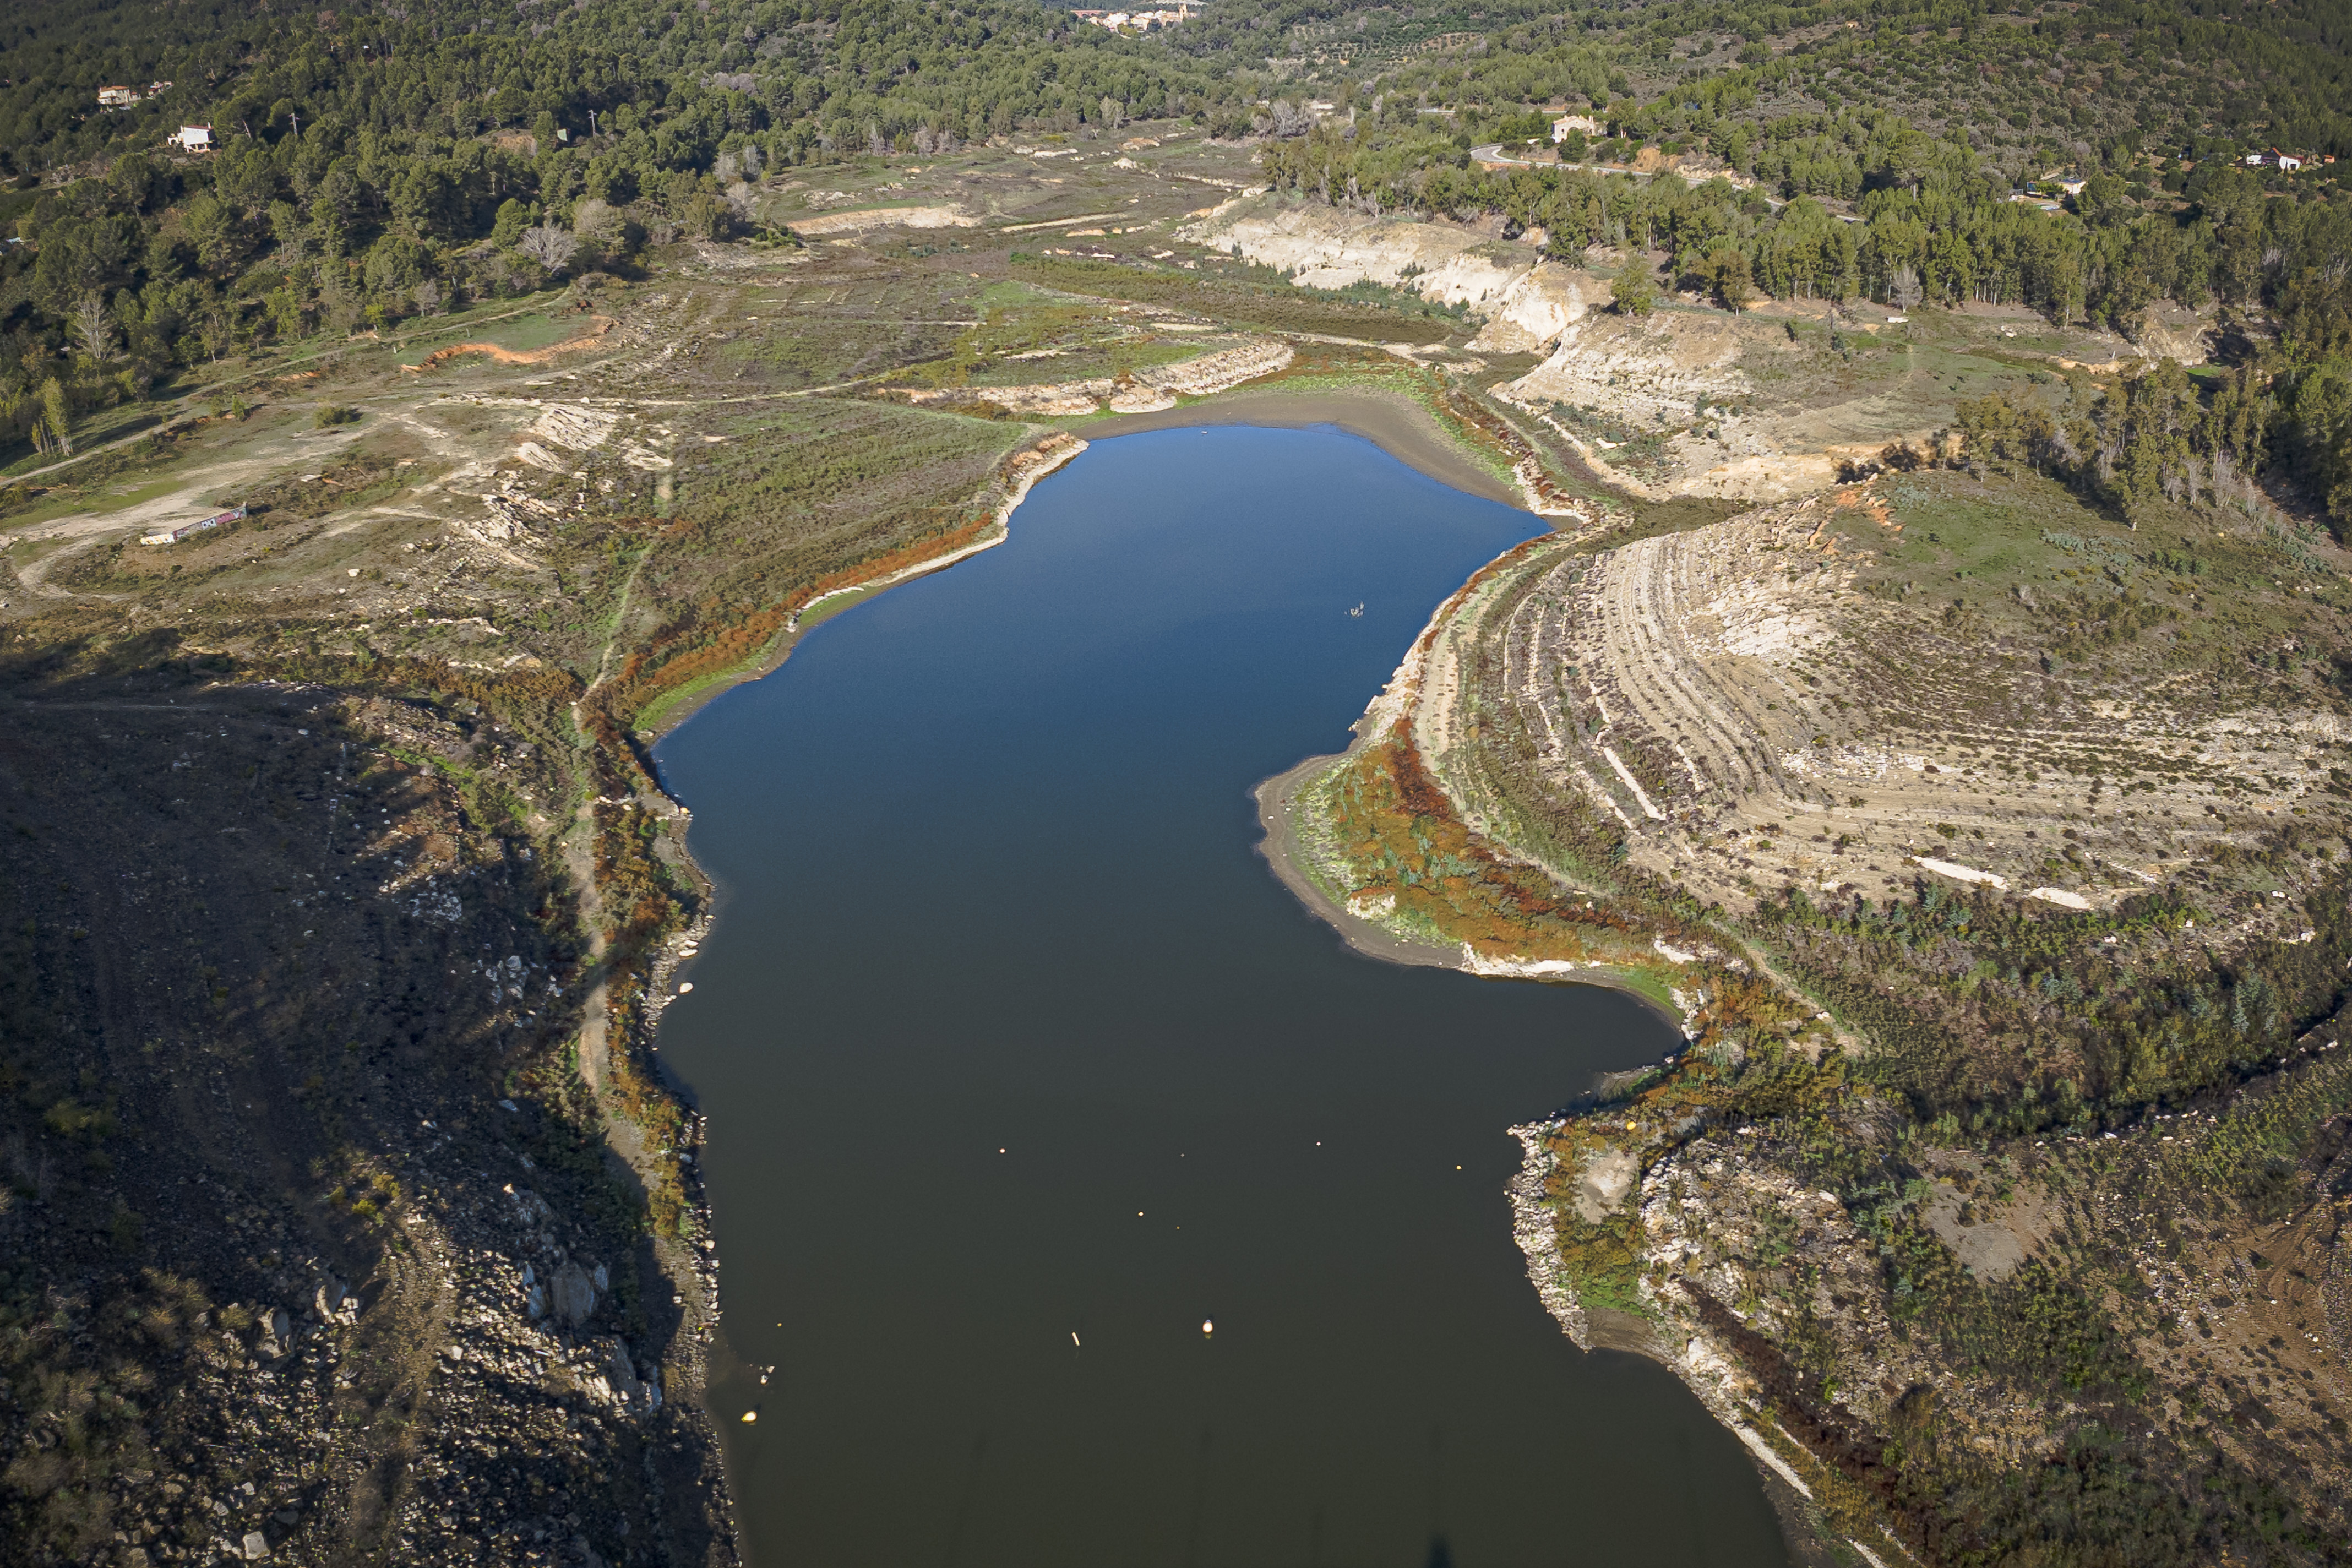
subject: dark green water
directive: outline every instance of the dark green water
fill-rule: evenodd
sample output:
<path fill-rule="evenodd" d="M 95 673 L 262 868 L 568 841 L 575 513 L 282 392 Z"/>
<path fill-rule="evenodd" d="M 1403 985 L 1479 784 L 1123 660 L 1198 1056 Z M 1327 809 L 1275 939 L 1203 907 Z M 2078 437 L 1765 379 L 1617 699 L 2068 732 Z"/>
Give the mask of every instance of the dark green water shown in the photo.
<path fill-rule="evenodd" d="M 664 1058 L 711 1117 L 708 1162 L 731 1352 L 780 1370 L 765 1389 L 739 1369 L 714 1387 L 748 1551 L 756 1568 L 852 1565 L 1693 1565 L 1736 1568 L 1786 1561 L 1750 1463 L 1670 1374 L 1633 1356 L 1577 1352 L 1527 1283 L 1504 1191 L 1518 1155 L 1506 1131 L 1672 1045 L 1660 1021 L 1614 993 L 1389 966 L 1354 954 L 1294 900 L 1256 856 L 1253 784 L 1315 752 L 1335 751 L 1437 603 L 1535 520 L 1447 489 L 1339 433 L 1217 427 L 1103 442 L 1032 493 L 1007 544 L 817 626 L 779 673 L 717 700 L 660 747 L 664 779 L 696 813 L 691 847 L 721 888 L 717 927 L 663 1027 Z"/>

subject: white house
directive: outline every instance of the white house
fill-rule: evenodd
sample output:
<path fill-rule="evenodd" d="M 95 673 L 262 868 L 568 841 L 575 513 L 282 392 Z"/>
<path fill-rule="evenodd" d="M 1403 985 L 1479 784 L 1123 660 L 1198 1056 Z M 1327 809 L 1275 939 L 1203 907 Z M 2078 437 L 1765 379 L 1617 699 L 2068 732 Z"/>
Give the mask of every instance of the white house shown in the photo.
<path fill-rule="evenodd" d="M 186 152 L 212 151 L 217 147 L 211 125 L 182 125 L 168 140 L 170 144 Z"/>
<path fill-rule="evenodd" d="M 1555 144 L 1564 142 L 1570 132 L 1580 132 L 1589 137 L 1600 137 L 1606 132 L 1603 123 L 1590 116 L 1572 114 L 1555 119 L 1551 126 L 1551 140 Z"/>
<path fill-rule="evenodd" d="M 101 107 L 109 109 L 128 107 L 139 102 L 141 95 L 134 88 L 122 85 L 109 85 L 98 89 L 97 100 Z"/>

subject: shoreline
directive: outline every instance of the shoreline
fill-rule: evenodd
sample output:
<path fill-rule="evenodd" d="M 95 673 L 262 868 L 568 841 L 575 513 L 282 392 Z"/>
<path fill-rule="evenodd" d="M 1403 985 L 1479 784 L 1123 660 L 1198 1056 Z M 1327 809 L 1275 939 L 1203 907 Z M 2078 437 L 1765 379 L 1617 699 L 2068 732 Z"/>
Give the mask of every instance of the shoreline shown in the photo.
<path fill-rule="evenodd" d="M 1355 738 L 1340 753 L 1312 757 L 1254 786 L 1263 836 L 1256 847 L 1281 882 L 1358 952 L 1388 963 L 1450 968 L 1478 978 L 1594 985 L 1618 991 L 1649 1009 L 1678 1038 L 1685 1038 L 1685 1017 L 1612 967 L 1480 958 L 1467 944 L 1444 944 L 1423 938 L 1400 934 L 1356 914 L 1338 902 L 1305 870 L 1291 810 L 1300 787 L 1317 773 L 1343 764 L 1394 723 L 1411 721 L 1422 700 L 1425 658 L 1452 616 L 1469 601 L 1479 583 L 1500 563 L 1548 536 L 1538 533 L 1505 551 L 1470 574 L 1464 584 L 1440 603 L 1403 654 L 1397 668 L 1350 727 Z"/>
<path fill-rule="evenodd" d="M 757 657 L 687 691 L 632 728 L 646 752 L 719 696 L 780 669 L 808 632 L 871 595 L 947 568 L 1009 540 L 1012 517 L 1039 481 L 1066 467 L 1096 439 L 1170 428 L 1242 424 L 1295 430 L 1328 425 L 1367 440 L 1415 471 L 1462 492 L 1533 514 L 1527 497 L 1486 470 L 1417 403 L 1382 389 L 1368 386 L 1335 391 L 1225 393 L 1173 409 L 1044 426 L 1060 437 L 1009 486 L 985 537 L 933 560 L 917 563 L 871 582 L 829 592 L 801 606 Z M 1454 970 L 1484 978 L 1556 978 L 1482 972 L 1466 951 L 1397 935 L 1357 917 L 1331 900 L 1303 869 L 1289 818 L 1297 785 L 1362 748 L 1367 726 L 1359 720 L 1357 739 L 1339 754 L 1309 757 L 1254 788 L 1262 834 L 1255 847 L 1280 883 L 1356 952 L 1380 962 Z M 677 998 L 676 977 L 716 931 L 721 889 L 684 843 L 690 810 L 669 795 L 656 767 L 653 781 L 677 812 L 679 862 L 706 901 L 702 917 L 653 955 L 647 977 L 646 1039 L 656 1080 L 700 1123 L 697 1100 L 661 1056 L 658 1037 L 663 1016 Z M 709 1337 L 701 1345 L 688 1401 L 712 1430 L 721 1462 L 722 1513 L 733 1520 L 724 1454 L 733 1429 L 707 1401 L 718 1366 L 748 1367 L 730 1342 L 717 1307 L 720 1262 L 716 1250 L 688 1262 L 709 1309 Z M 1679 1034 L 1679 1018 L 1612 973 L 1597 971 L 1557 979 L 1610 987 L 1633 996 Z M 1601 1348 L 1648 1349 L 1635 1323 L 1599 1336 Z M 697 1167 L 694 1175 L 697 1206 L 709 1214 Z"/>
<path fill-rule="evenodd" d="M 1527 512 L 1557 531 L 1559 518 L 1533 507 L 1524 489 L 1490 472 L 1416 400 L 1379 385 L 1369 384 L 1305 390 L 1246 386 L 1168 409 L 1030 425 L 1030 429 L 1056 431 L 1069 441 L 1019 478 L 998 510 L 993 535 L 933 561 L 916 563 L 873 583 L 835 589 L 804 605 L 756 658 L 717 675 L 658 709 L 653 721 L 634 726 L 645 744 L 656 743 L 727 690 L 773 673 L 809 630 L 869 595 L 945 568 L 1007 540 L 1011 518 L 1034 485 L 1084 452 L 1093 439 L 1206 426 L 1247 425 L 1280 429 L 1305 429 L 1328 426 L 1366 440 L 1423 476 L 1467 494 Z M 1444 960 L 1377 953 L 1398 963 L 1440 963 Z M 1421 953 L 1438 952 L 1426 942 L 1414 945 Z M 812 620 L 810 612 L 831 604 Z"/>
<path fill-rule="evenodd" d="M 634 729 L 647 746 L 656 743 L 690 719 L 704 706 L 739 686 L 762 679 L 782 667 L 800 640 L 820 625 L 871 595 L 912 580 L 939 572 L 1009 541 L 1011 518 L 1036 483 L 1056 472 L 1087 449 L 1089 442 L 1073 435 L 1066 442 L 1047 451 L 1015 481 L 997 509 L 988 535 L 944 555 L 912 564 L 871 582 L 828 591 L 805 603 L 753 659 L 719 672 L 661 707 L 650 724 L 641 723 Z M 820 605 L 830 606 L 812 617 Z"/>
<path fill-rule="evenodd" d="M 1550 1214 L 1541 1200 L 1555 1163 L 1540 1142 L 1561 1111 L 1541 1121 L 1507 1129 L 1522 1148 L 1521 1169 L 1507 1185 L 1513 1241 L 1522 1254 L 1528 1279 L 1544 1310 L 1581 1352 L 1613 1352 L 1644 1358 L 1670 1372 L 1745 1448 L 1795 1568 L 1828 1568 L 1840 1560 L 1811 1514 L 1817 1505 L 1807 1485 L 1759 1432 L 1659 1337 L 1651 1320 L 1634 1312 L 1585 1305 L 1565 1276 L 1552 1243 Z M 1576 975 L 1508 975 L 1474 966 L 1460 952 L 1386 931 L 1340 907 L 1304 869 L 1295 835 L 1293 805 L 1299 786 L 1351 756 L 1365 743 L 1360 738 L 1341 752 L 1313 756 L 1261 782 L 1251 792 L 1264 835 L 1254 847 L 1281 884 L 1358 953 L 1379 962 L 1452 969 L 1480 978 L 1507 978 L 1605 986 L 1632 996 L 1679 1034 L 1681 1022 L 1651 997 L 1600 971 Z"/>
<path fill-rule="evenodd" d="M 1651 1318 L 1621 1309 L 1586 1306 L 1560 1267 L 1551 1215 L 1544 1201 L 1548 1184 L 1559 1167 L 1543 1141 L 1562 1123 L 1556 1118 L 1508 1129 L 1522 1149 L 1521 1169 L 1507 1185 L 1514 1240 L 1525 1256 L 1528 1276 L 1546 1310 L 1580 1352 L 1612 1351 L 1646 1359 L 1666 1370 L 1691 1393 L 1713 1420 L 1738 1440 L 1754 1469 L 1795 1568 L 1831 1568 L 1848 1560 L 1839 1547 L 1853 1547 L 1878 1568 L 1887 1565 L 1868 1548 L 1816 1521 L 1819 1501 L 1805 1480 L 1763 1434 L 1704 1373 L 1711 1358 L 1676 1352 L 1662 1337 Z"/>
<path fill-rule="evenodd" d="M 777 671 L 809 631 L 872 594 L 941 570 L 1009 540 L 1011 519 L 1036 484 L 1085 452 L 1088 443 L 1064 432 L 1025 466 L 995 510 L 989 533 L 967 546 L 884 575 L 874 582 L 829 592 L 803 605 L 753 659 L 719 673 L 661 709 L 649 724 L 633 726 L 652 764 L 651 747 L 720 695 Z M 645 1042 L 656 1082 L 686 1110 L 694 1143 L 701 1145 L 707 1120 L 692 1089 L 674 1073 L 660 1049 L 663 1016 L 680 997 L 675 981 L 716 931 L 722 889 L 685 843 L 692 819 L 690 809 L 671 795 L 656 766 L 648 766 L 656 787 L 673 808 L 678 863 L 704 902 L 699 917 L 649 955 L 645 979 Z M 706 1336 L 693 1345 L 690 1380 L 677 1403 L 697 1412 L 708 1428 L 719 1463 L 714 1511 L 740 1547 L 726 1448 L 734 1433 L 708 1399 L 718 1366 L 739 1372 L 750 1366 L 730 1342 L 720 1306 L 720 1256 L 715 1247 L 707 1252 L 686 1251 L 685 1272 L 701 1293 Z M 698 1163 L 679 1177 L 712 1242 L 716 1240 L 714 1216 Z M 614 1138 L 609 1118 L 604 1142 L 608 1155 L 635 1168 Z M 812 619 L 808 613 L 821 604 L 830 606 Z"/>
<path fill-rule="evenodd" d="M 1474 460 L 1414 400 L 1368 384 L 1360 387 L 1288 392 L 1278 388 L 1240 389 L 1173 408 L 1141 414 L 1098 416 L 1067 426 L 1073 434 L 1104 438 L 1165 429 L 1240 424 L 1296 430 L 1328 425 L 1367 440 L 1421 474 L 1462 492 L 1525 510 L 1525 497 Z"/>
<path fill-rule="evenodd" d="M 1330 898 L 1303 868 L 1291 818 L 1296 788 L 1310 776 L 1351 757 L 1361 744 L 1360 741 L 1341 752 L 1314 756 L 1258 784 L 1250 793 L 1256 804 L 1263 837 L 1253 847 L 1281 884 L 1294 894 L 1310 913 L 1336 931 L 1349 948 L 1374 960 L 1412 966 L 1465 969 L 1459 952 L 1430 942 L 1398 935 L 1351 913 Z"/>
<path fill-rule="evenodd" d="M 1661 1024 L 1681 1039 L 1684 1020 L 1612 970 L 1601 967 L 1559 973 L 1517 972 L 1493 963 L 1477 962 L 1461 948 L 1400 934 L 1361 918 L 1337 902 L 1304 870 L 1292 817 L 1297 789 L 1310 777 L 1355 755 L 1366 742 L 1360 739 L 1340 752 L 1313 756 L 1259 783 L 1248 792 L 1256 805 L 1262 837 L 1253 847 L 1276 877 L 1311 913 L 1334 930 L 1349 948 L 1368 958 L 1402 965 L 1449 969 L 1478 979 L 1597 986 L 1625 994 L 1654 1014 Z"/>
<path fill-rule="evenodd" d="M 1295 430 L 1328 426 L 1360 437 L 1427 478 L 1552 522 L 1512 488 L 1481 468 L 1417 403 L 1382 389 L 1368 386 L 1338 391 L 1227 393 L 1177 408 L 1054 426 L 1065 438 L 1029 465 L 1005 493 L 986 536 L 939 557 L 820 595 L 803 605 L 759 656 L 681 695 L 637 731 L 648 748 L 726 691 L 776 671 L 808 632 L 870 595 L 941 570 L 1009 541 L 1012 517 L 1037 482 L 1066 467 L 1097 439 L 1165 429 L 1241 424 Z M 1253 847 L 1282 886 L 1352 951 L 1380 963 L 1453 970 L 1474 977 L 1597 985 L 1631 996 L 1680 1038 L 1683 1019 L 1615 972 L 1601 968 L 1559 973 L 1516 971 L 1506 963 L 1482 962 L 1466 948 L 1400 934 L 1353 914 L 1309 875 L 1295 826 L 1300 787 L 1362 751 L 1399 684 L 1392 677 L 1355 725 L 1356 738 L 1339 752 L 1309 756 L 1251 788 L 1262 835 Z M 1722 1411 L 1638 1314 L 1584 1306 L 1548 1260 L 1537 1191 L 1526 1190 L 1537 1158 L 1530 1126 L 1508 1130 L 1523 1145 L 1523 1169 L 1509 1185 L 1513 1236 L 1542 1306 L 1578 1348 L 1638 1354 L 1669 1369 L 1744 1443 L 1793 1558 L 1827 1568 L 1804 1513 L 1811 1493 L 1767 1459 L 1760 1439 Z M 708 901 L 701 918 L 653 955 L 647 976 L 647 1034 L 658 1080 L 699 1120 L 693 1097 L 658 1053 L 659 1024 L 677 995 L 675 978 L 715 931 L 719 889 L 681 841 L 681 860 Z M 708 1423 L 718 1443 L 725 1488 L 725 1452 L 733 1429 L 706 1400 L 718 1366 L 749 1367 L 731 1345 L 717 1305 L 720 1259 L 715 1251 L 688 1264 L 709 1304 L 709 1328 L 688 1400 Z M 1459 590 L 1443 603 L 1404 655 L 1407 667 L 1463 598 Z M 1416 678 L 1405 692 L 1408 706 L 1418 704 Z M 730 1495 L 720 1508 L 732 1520 Z"/>
<path fill-rule="evenodd" d="M 792 616 L 784 635 L 796 635 L 805 626 L 818 624 L 866 596 L 943 569 L 1009 541 L 1011 519 L 1035 484 L 1063 468 L 1087 449 L 1089 442 L 1074 437 L 1050 450 L 1036 447 L 1041 460 L 1026 467 L 996 510 L 990 533 L 970 544 L 930 560 L 917 563 L 868 583 L 846 586 L 816 595 Z M 816 607 L 836 599 L 847 601 L 812 622 L 806 619 Z"/>

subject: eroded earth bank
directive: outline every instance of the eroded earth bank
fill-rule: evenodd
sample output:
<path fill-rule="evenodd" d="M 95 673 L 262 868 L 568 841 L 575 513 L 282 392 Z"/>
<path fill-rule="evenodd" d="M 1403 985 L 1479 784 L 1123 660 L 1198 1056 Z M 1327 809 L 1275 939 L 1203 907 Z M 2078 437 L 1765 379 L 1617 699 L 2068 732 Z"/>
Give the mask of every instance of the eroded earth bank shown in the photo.
<path fill-rule="evenodd" d="M 2345 885 L 2344 709 L 2329 666 L 2291 657 L 2341 616 L 2332 566 L 2309 567 L 2285 531 L 2206 516 L 2132 532 L 2041 479 L 1937 467 L 1763 505 L 1699 529 L 1635 538 L 1555 533 L 1500 557 L 1443 608 L 1359 725 L 1357 747 L 1290 780 L 1283 827 L 1297 867 L 1341 921 L 1484 974 L 1598 979 L 1654 995 L 1682 1018 L 1685 1047 L 1654 1069 L 1521 1135 L 1528 1159 L 1515 1197 L 1533 1279 L 1570 1334 L 1664 1360 L 1801 1500 L 1815 1553 L 1841 1541 L 1877 1561 L 2000 1558 L 2056 1531 L 2129 1541 L 2129 1562 L 2200 1561 L 2216 1542 L 2267 1538 L 2280 1561 L 2326 1558 L 2342 1541 L 2351 1292 L 2339 1233 L 2352 1079 L 2337 1045 L 2340 976 L 2352 952 Z"/>

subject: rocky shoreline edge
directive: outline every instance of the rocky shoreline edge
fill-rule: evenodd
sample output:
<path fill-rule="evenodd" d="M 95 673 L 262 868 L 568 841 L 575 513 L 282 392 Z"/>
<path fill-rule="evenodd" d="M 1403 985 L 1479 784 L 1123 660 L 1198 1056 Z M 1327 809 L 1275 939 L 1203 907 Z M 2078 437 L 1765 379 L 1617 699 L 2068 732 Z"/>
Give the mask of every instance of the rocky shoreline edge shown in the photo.
<path fill-rule="evenodd" d="M 1679 1353 L 1662 1338 L 1652 1320 L 1637 1312 L 1590 1306 L 1578 1296 L 1559 1253 L 1548 1188 L 1562 1171 L 1547 1141 L 1566 1123 L 1556 1117 L 1507 1129 L 1522 1146 L 1522 1169 L 1507 1186 L 1514 1240 L 1523 1253 L 1530 1286 L 1568 1338 L 1584 1352 L 1612 1351 L 1644 1356 L 1670 1371 L 1747 1449 L 1794 1563 L 1811 1568 L 1849 1562 L 1856 1552 L 1873 1568 L 1888 1566 L 1861 1542 L 1832 1541 L 1816 1521 L 1813 1490 L 1738 1407 L 1732 1367 L 1702 1338 L 1693 1338 Z M 1357 952 L 1388 963 L 1454 969 L 1484 978 L 1528 979 L 1607 986 L 1639 999 L 1681 1033 L 1685 1019 L 1602 966 L 1508 963 L 1392 929 L 1355 912 L 1314 871 L 1317 857 L 1303 830 L 1310 791 L 1402 720 L 1409 719 L 1419 700 L 1424 651 L 1470 595 L 1467 584 L 1439 605 L 1391 679 L 1353 727 L 1357 739 L 1342 752 L 1310 757 L 1253 789 L 1263 835 L 1255 847 L 1278 880 Z"/>

